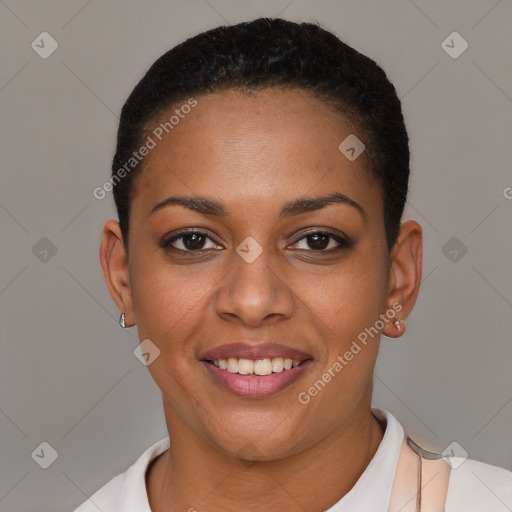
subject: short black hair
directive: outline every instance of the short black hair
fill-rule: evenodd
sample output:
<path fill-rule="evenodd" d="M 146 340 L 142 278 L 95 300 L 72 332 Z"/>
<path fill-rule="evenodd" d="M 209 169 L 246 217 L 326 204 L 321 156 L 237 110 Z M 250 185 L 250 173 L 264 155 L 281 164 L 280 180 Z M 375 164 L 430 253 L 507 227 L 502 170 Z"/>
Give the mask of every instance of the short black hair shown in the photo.
<path fill-rule="evenodd" d="M 301 89 L 320 99 L 340 113 L 358 130 L 366 147 L 364 155 L 372 176 L 381 184 L 384 202 L 384 221 L 388 250 L 393 247 L 397 240 L 408 190 L 409 172 L 409 151 L 408 138 L 400 103 L 395 89 L 383 70 L 371 59 L 352 48 L 317 23 L 297 23 L 279 18 L 261 18 L 233 25 L 217 27 L 194 36 L 177 45 L 156 60 L 130 94 L 122 109 L 117 138 L 116 152 L 112 164 L 112 176 L 115 202 L 124 243 L 127 250 L 130 206 L 134 191 L 134 180 L 144 167 L 134 160 L 133 154 L 143 143 L 154 120 L 171 107 L 192 97 L 232 89 L 246 90 L 276 87 Z M 123 178 L 119 179 L 119 170 L 124 167 Z M 131 159 L 132 169 L 125 164 Z"/>

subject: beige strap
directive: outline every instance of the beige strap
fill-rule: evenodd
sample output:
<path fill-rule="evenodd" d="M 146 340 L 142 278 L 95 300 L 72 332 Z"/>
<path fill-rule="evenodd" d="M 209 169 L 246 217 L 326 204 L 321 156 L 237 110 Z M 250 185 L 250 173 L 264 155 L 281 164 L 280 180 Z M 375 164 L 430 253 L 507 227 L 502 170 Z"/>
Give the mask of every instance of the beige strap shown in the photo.
<path fill-rule="evenodd" d="M 451 467 L 444 459 L 432 460 L 420 457 L 407 443 L 404 437 L 393 486 L 390 503 L 389 512 L 443 512 L 445 507 Z"/>

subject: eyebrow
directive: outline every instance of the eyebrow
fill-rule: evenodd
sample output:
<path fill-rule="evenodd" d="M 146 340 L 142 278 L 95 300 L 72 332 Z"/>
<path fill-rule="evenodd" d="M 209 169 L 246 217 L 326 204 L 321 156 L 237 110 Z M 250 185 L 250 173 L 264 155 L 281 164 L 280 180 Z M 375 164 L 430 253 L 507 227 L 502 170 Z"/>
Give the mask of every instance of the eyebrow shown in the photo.
<path fill-rule="evenodd" d="M 284 218 L 322 209 L 329 204 L 336 203 L 350 206 L 357 210 L 366 222 L 366 212 L 361 205 L 347 196 L 338 192 L 330 194 L 322 196 L 306 198 L 300 198 L 287 202 L 282 208 L 279 217 Z M 223 217 L 230 216 L 227 208 L 221 203 L 215 200 L 203 197 L 171 196 L 156 204 L 151 210 L 150 215 L 170 205 L 179 205 L 202 214 Z"/>
<path fill-rule="evenodd" d="M 366 212 L 361 205 L 347 196 L 338 192 L 335 192 L 331 194 L 317 197 L 307 198 L 300 198 L 286 203 L 283 207 L 280 214 L 280 218 L 287 217 L 321 209 L 329 204 L 336 203 L 350 206 L 357 210 L 366 222 Z"/>

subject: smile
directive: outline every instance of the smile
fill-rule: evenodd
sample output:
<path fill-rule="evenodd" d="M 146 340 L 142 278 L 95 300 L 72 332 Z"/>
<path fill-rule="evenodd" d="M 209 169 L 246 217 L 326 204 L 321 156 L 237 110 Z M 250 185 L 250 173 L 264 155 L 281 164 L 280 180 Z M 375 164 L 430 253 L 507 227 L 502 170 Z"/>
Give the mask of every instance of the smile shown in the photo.
<path fill-rule="evenodd" d="M 219 384 L 222 388 L 237 396 L 252 399 L 263 399 L 271 397 L 290 387 L 297 382 L 313 363 L 312 359 L 306 359 L 302 361 L 276 357 L 271 359 L 267 358 L 255 360 L 231 358 L 216 360 L 201 360 L 202 365 L 206 368 L 207 373 L 215 384 Z"/>
<path fill-rule="evenodd" d="M 295 348 L 266 340 L 241 340 L 234 343 L 218 346 L 200 354 L 199 359 L 205 369 L 213 384 L 220 384 L 221 387 L 235 395 L 246 398 L 261 399 L 270 397 L 284 390 L 296 382 L 313 363 L 311 355 Z"/>
<path fill-rule="evenodd" d="M 276 357 L 259 359 L 255 360 L 230 357 L 226 359 L 216 359 L 218 360 L 208 361 L 216 367 L 231 373 L 250 376 L 266 376 L 274 373 L 278 373 L 295 368 L 301 364 L 301 360 L 293 360 L 290 358 Z"/>

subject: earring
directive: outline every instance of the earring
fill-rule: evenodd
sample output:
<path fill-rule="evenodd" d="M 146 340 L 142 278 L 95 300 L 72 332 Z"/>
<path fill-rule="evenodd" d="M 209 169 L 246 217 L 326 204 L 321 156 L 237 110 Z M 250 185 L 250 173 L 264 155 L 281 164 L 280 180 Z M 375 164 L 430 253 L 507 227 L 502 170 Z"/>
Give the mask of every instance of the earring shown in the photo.
<path fill-rule="evenodd" d="M 120 315 L 119 324 L 123 329 L 127 327 L 125 321 L 125 313 L 123 313 Z"/>
<path fill-rule="evenodd" d="M 401 324 L 402 320 L 400 319 L 396 319 L 394 322 L 395 327 L 400 331 L 401 331 Z"/>

